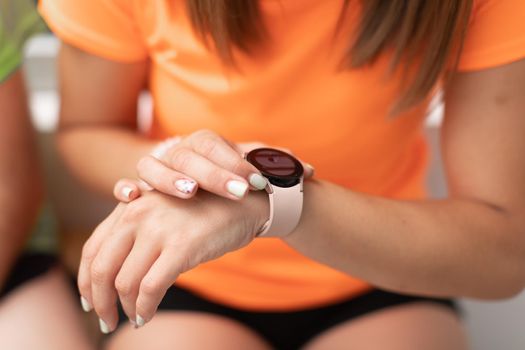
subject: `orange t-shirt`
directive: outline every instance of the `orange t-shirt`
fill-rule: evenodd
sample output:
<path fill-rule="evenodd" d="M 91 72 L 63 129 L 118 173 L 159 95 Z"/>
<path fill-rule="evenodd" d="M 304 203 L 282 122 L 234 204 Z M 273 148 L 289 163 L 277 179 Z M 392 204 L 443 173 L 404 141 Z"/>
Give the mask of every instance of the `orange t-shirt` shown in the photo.
<path fill-rule="evenodd" d="M 61 39 L 92 54 L 120 62 L 151 60 L 150 85 L 155 107 L 152 135 L 156 137 L 190 133 L 203 128 L 211 129 L 236 142 L 260 141 L 272 145 L 290 148 L 300 157 L 315 165 L 317 177 L 365 193 L 404 199 L 425 197 L 424 183 L 427 150 L 422 131 L 428 100 L 395 118 L 388 118 L 389 108 L 398 96 L 401 74 L 387 80 L 388 56 L 365 68 L 341 72 L 336 69 L 346 47 L 346 35 L 334 36 L 342 0 L 260 0 L 263 17 L 271 38 L 253 58 L 237 52 L 238 71 L 225 68 L 216 54 L 210 52 L 194 34 L 182 0 L 92 0 L 86 1 L 42 0 L 40 9 L 48 24 Z M 260 310 L 289 310 L 320 305 L 356 295 L 370 288 L 368 284 L 304 257 L 278 239 L 257 239 L 247 247 L 200 266 L 180 277 L 176 283 L 212 300 L 242 308 Z M 525 0 L 476 0 L 459 69 L 465 70 L 482 69 L 507 63 L 525 57 Z M 349 24 L 355 23 L 359 12 L 359 1 L 351 1 Z"/>

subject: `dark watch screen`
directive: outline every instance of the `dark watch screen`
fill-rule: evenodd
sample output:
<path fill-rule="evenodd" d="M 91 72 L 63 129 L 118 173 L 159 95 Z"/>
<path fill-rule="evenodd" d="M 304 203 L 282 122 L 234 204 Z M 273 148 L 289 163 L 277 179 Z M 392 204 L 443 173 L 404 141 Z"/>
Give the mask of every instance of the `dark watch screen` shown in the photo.
<path fill-rule="evenodd" d="M 252 164 L 273 184 L 280 187 L 291 187 L 299 183 L 304 170 L 301 163 L 296 158 L 285 152 L 270 148 L 261 148 L 250 151 L 245 158 Z"/>

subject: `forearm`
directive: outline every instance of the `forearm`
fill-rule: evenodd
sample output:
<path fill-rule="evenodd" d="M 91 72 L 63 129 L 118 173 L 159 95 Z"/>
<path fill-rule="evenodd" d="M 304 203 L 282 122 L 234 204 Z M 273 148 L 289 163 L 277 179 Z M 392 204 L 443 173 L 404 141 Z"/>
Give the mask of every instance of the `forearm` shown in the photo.
<path fill-rule="evenodd" d="M 131 129 L 116 126 L 84 127 L 80 126 L 61 130 L 57 135 L 58 147 L 63 158 L 74 175 L 87 185 L 100 193 L 110 196 L 116 182 L 123 177 L 130 178 L 137 178 L 136 167 L 139 160 L 150 153 L 156 142 L 147 139 Z"/>
<path fill-rule="evenodd" d="M 57 145 L 63 159 L 76 177 L 96 191 L 109 196 L 117 180 L 123 177 L 135 178 L 137 161 L 151 151 L 153 143 L 138 133 L 136 124 L 137 100 L 141 92 L 146 86 L 149 72 L 147 61 L 125 64 L 103 59 L 99 57 L 90 55 L 70 45 L 62 44 L 58 59 L 61 105 L 60 125 L 57 134 Z"/>
<path fill-rule="evenodd" d="M 0 257 L 0 288 L 6 277 L 32 230 L 42 200 L 42 185 L 34 135 L 30 122 L 26 101 L 23 82 L 21 74 L 17 72 L 7 81 L 0 85 L 0 114 L 2 121 L 2 126 L 0 130 Z"/>
<path fill-rule="evenodd" d="M 305 207 L 300 225 L 286 241 L 292 246 L 307 256 L 383 288 L 404 292 L 442 296 L 465 296 L 485 298 L 505 297 L 519 290 L 524 282 L 523 267 L 525 260 L 523 226 L 517 225 L 518 215 L 494 208 L 483 203 L 464 199 L 450 199 L 438 201 L 399 201 L 359 194 L 325 182 L 310 182 L 305 185 Z"/>

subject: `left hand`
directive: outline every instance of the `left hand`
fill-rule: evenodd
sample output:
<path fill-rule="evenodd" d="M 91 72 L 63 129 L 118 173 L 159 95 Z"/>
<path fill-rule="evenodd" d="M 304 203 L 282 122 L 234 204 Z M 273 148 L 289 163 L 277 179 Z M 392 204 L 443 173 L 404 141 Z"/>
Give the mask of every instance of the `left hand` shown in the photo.
<path fill-rule="evenodd" d="M 192 199 L 186 200 L 172 197 L 155 191 L 145 193 L 132 203 L 120 203 L 108 218 L 100 224 L 85 244 L 83 248 L 78 277 L 78 284 L 85 308 L 94 308 L 101 320 L 101 329 L 105 334 L 115 329 L 118 321 L 116 302 L 118 296 L 125 312 L 131 321 L 140 327 L 152 318 L 167 289 L 174 283 L 178 275 L 195 267 L 201 263 L 217 258 L 231 251 L 239 249 L 252 241 L 256 233 L 268 218 L 269 207 L 266 194 L 250 196 L 241 202 L 233 201 L 202 191 Z"/>

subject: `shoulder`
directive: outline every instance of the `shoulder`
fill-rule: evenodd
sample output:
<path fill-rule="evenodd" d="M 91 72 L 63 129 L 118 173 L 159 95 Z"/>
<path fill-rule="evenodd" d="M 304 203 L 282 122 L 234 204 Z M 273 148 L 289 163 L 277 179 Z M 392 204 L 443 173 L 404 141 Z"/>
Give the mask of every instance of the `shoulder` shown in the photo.
<path fill-rule="evenodd" d="M 525 1 L 521 0 L 474 0 L 471 16 L 467 30 L 462 55 L 459 66 L 460 70 L 472 70 L 488 68 L 512 62 L 521 59 L 525 56 Z"/>

